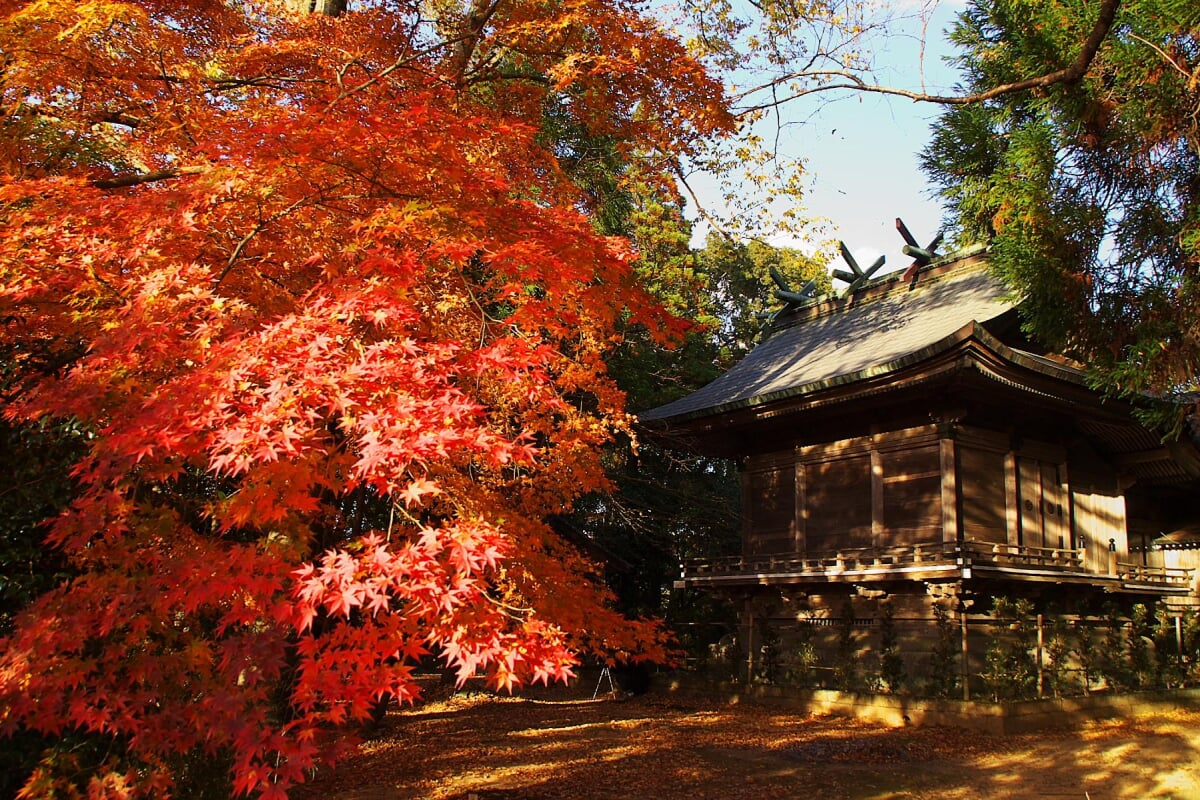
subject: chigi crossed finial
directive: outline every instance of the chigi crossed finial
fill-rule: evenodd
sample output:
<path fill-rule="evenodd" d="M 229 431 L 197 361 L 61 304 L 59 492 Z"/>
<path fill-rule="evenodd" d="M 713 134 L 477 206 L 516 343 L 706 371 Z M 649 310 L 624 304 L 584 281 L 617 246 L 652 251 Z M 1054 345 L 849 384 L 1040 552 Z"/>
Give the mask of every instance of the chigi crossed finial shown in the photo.
<path fill-rule="evenodd" d="M 915 279 L 919 270 L 942 256 L 935 251 L 944 238 L 944 232 L 939 232 L 929 244 L 923 248 L 919 247 L 915 238 L 898 216 L 895 221 L 897 230 L 906 243 L 902 250 L 907 255 L 912 256 L 914 260 L 903 275 L 903 279 L 911 281 Z"/>
<path fill-rule="evenodd" d="M 886 256 L 881 255 L 865 270 L 861 268 L 846 246 L 844 242 L 839 241 L 839 247 L 842 258 L 850 268 L 850 271 L 836 269 L 831 273 L 833 277 L 849 284 L 843 292 L 847 294 L 853 293 L 863 286 L 886 263 Z"/>
<path fill-rule="evenodd" d="M 810 280 L 798 291 L 793 291 L 789 283 L 776 267 L 770 265 L 769 270 L 771 278 L 777 287 L 773 294 L 774 298 L 783 301 L 784 305 L 776 310 L 768 312 L 761 312 L 755 315 L 764 321 L 764 330 L 776 319 L 781 316 L 819 299 L 818 284 L 817 278 Z"/>

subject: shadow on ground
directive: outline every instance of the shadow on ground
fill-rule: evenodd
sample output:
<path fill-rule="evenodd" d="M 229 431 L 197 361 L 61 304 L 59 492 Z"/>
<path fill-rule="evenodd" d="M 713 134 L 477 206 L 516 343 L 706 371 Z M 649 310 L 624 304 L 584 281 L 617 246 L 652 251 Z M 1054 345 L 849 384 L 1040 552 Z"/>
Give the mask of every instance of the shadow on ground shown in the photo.
<path fill-rule="evenodd" d="M 297 796 L 359 800 L 429 798 L 436 800 L 518 800 L 552 798 L 815 798 L 838 800 L 1078 798 L 1200 800 L 1200 711 L 1183 711 L 1132 720 L 1092 723 L 1080 729 L 1011 736 L 988 735 L 949 728 L 894 728 L 829 717 L 808 717 L 763 703 L 726 704 L 705 695 L 652 694 L 622 702 L 593 700 L 578 686 L 542 694 L 539 699 L 518 699 L 471 693 L 390 714 L 381 733 L 333 771 L 322 774 Z"/>

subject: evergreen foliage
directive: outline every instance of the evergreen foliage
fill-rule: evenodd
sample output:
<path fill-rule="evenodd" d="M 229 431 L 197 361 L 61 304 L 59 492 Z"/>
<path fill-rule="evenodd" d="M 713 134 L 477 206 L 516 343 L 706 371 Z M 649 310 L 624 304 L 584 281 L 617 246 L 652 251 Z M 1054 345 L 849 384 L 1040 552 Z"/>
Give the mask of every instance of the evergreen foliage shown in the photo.
<path fill-rule="evenodd" d="M 891 693 L 898 693 L 903 689 L 907 681 L 903 658 L 900 651 L 892 602 L 884 601 L 882 605 L 882 613 L 880 619 L 880 662 L 879 675 L 881 684 Z"/>
<path fill-rule="evenodd" d="M 845 691 L 852 691 L 856 688 L 858 676 L 858 647 L 855 635 L 855 611 L 851 597 L 847 596 L 842 605 L 837 629 L 838 633 L 833 679 L 835 688 Z"/>
<path fill-rule="evenodd" d="M 1104 604 L 1102 611 L 1104 619 L 1104 633 L 1102 646 L 1099 651 L 1098 667 L 1110 690 L 1124 690 L 1133 686 L 1133 679 L 1129 665 L 1127 642 L 1125 632 L 1125 621 L 1117 604 L 1111 601 Z"/>
<path fill-rule="evenodd" d="M 789 679 L 792 684 L 801 688 L 811 688 L 817 684 L 817 675 L 816 668 L 818 659 L 815 645 L 813 641 L 813 630 L 811 624 L 802 623 L 797 628 L 797 634 L 793 652 L 794 656 L 789 674 Z"/>
<path fill-rule="evenodd" d="M 1036 694 L 1037 680 L 1037 666 L 1034 655 L 1036 643 L 1036 629 L 1033 603 L 1026 599 L 1013 600 L 1003 597 L 995 598 L 993 609 L 996 631 L 990 639 L 986 653 L 986 666 L 983 676 L 985 684 L 995 701 L 1032 699 Z"/>
<path fill-rule="evenodd" d="M 926 689 L 927 694 L 934 697 L 947 698 L 953 697 L 959 687 L 959 669 L 960 649 L 959 632 L 949 609 L 943 602 L 934 602 L 933 607 L 936 630 L 936 640 L 930 655 L 928 679 Z"/>
<path fill-rule="evenodd" d="M 1185 679 L 1183 652 L 1176 628 L 1177 613 L 1172 613 L 1166 604 L 1158 604 L 1155 609 L 1153 634 L 1156 656 L 1156 682 L 1169 689 L 1183 686 Z M 1178 633 L 1182 633 L 1182 623 Z"/>
<path fill-rule="evenodd" d="M 769 620 L 760 620 L 756 621 L 758 652 L 755 661 L 755 671 L 754 678 L 755 682 L 770 684 L 777 684 L 782 682 L 784 671 L 779 633 Z"/>
<path fill-rule="evenodd" d="M 1085 694 L 1090 693 L 1092 686 L 1098 675 L 1100 657 L 1097 649 L 1096 632 L 1087 619 L 1081 618 L 1075 623 L 1076 645 L 1075 654 L 1080 666 L 1080 672 Z"/>
<path fill-rule="evenodd" d="M 1092 367 L 1097 384 L 1114 393 L 1180 397 L 1195 386 L 1200 342 L 1193 334 L 1200 319 L 1200 104 L 1200 12 L 1187 0 L 1133 0 L 1121 4 L 1114 26 L 1082 80 L 1002 95 L 982 103 L 951 107 L 943 113 L 922 162 L 948 206 L 949 222 L 958 239 L 991 242 L 993 264 L 1021 299 L 1026 326 L 1052 348 L 1068 351 Z M 953 31 L 965 91 L 978 92 L 1066 67 L 1075 57 L 1095 21 L 1098 5 L 1084 0 L 1054 0 L 1030 4 L 1021 0 L 972 0 Z M 1181 409 L 1164 406 L 1149 416 L 1181 425 Z"/>
<path fill-rule="evenodd" d="M 1057 698 L 1073 694 L 1077 691 L 1078 683 L 1072 676 L 1069 668 L 1070 646 L 1070 628 L 1068 622 L 1060 616 L 1052 614 L 1049 629 L 1049 634 L 1046 638 L 1046 656 L 1044 669 L 1046 688 L 1052 696 Z"/>
<path fill-rule="evenodd" d="M 1129 674 L 1133 687 L 1141 689 L 1153 687 L 1156 683 L 1155 653 L 1151 650 L 1153 642 L 1154 618 L 1149 608 L 1144 604 L 1139 603 L 1134 605 L 1130 619 L 1128 636 Z"/>

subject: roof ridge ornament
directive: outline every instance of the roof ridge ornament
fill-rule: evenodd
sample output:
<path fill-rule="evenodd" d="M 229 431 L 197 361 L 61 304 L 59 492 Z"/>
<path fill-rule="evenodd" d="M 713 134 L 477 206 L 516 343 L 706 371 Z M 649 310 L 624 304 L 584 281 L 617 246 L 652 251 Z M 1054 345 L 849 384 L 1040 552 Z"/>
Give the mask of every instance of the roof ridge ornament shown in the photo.
<path fill-rule="evenodd" d="M 942 257 L 937 251 L 937 247 L 942 243 L 944 236 L 944 231 L 939 231 L 928 246 L 923 248 L 919 247 L 915 238 L 898 216 L 895 220 L 896 228 L 906 243 L 902 250 L 904 254 L 913 257 L 914 261 L 901 276 L 903 280 L 915 283 L 920 269 Z"/>
<path fill-rule="evenodd" d="M 839 248 L 842 258 L 850 268 L 849 272 L 836 268 L 832 272 L 832 277 L 849 284 L 842 292 L 842 296 L 856 292 L 864 286 L 870 279 L 886 263 L 886 256 L 881 255 L 865 270 L 861 268 L 843 241 L 838 240 Z"/>
<path fill-rule="evenodd" d="M 819 300 L 821 296 L 818 290 L 818 279 L 809 280 L 799 291 L 793 291 L 787 280 L 775 266 L 771 265 L 768 269 L 771 278 L 778 288 L 772 293 L 775 299 L 783 301 L 784 305 L 773 311 L 756 313 L 755 316 L 764 321 L 759 333 L 768 330 L 775 321 L 780 317 Z"/>
<path fill-rule="evenodd" d="M 794 308 L 817 300 L 819 296 L 817 289 L 818 282 L 816 278 L 808 281 L 798 292 L 794 292 L 785 278 L 774 265 L 770 265 L 769 270 L 770 276 L 778 288 L 774 291 L 773 296 L 777 299 L 782 300 L 785 304 L 784 311 L 789 310 L 789 306 Z"/>

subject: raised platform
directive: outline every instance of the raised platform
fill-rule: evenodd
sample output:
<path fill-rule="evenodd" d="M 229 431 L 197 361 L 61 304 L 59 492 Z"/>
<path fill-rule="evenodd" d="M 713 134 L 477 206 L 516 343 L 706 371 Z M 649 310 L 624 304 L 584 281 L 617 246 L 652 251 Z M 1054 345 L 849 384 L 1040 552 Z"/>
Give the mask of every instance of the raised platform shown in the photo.
<path fill-rule="evenodd" d="M 676 588 L 912 580 L 968 580 L 979 577 L 1011 577 L 1026 580 L 1097 585 L 1111 591 L 1153 592 L 1163 594 L 1187 594 L 1192 586 L 1192 570 L 1113 562 L 1105 573 L 1085 567 L 1081 550 L 1051 549 L 978 542 L 954 542 L 879 549 L 856 549 L 821 555 L 779 554 L 690 560 L 684 564 L 682 577 L 674 584 Z"/>

